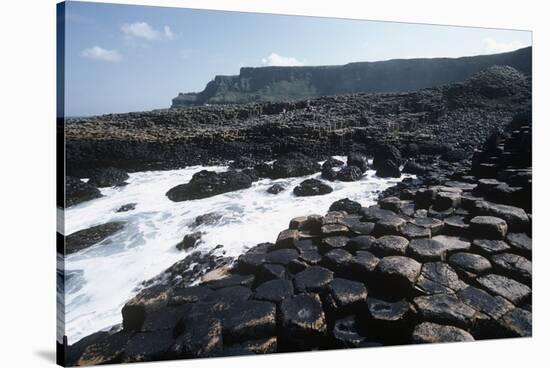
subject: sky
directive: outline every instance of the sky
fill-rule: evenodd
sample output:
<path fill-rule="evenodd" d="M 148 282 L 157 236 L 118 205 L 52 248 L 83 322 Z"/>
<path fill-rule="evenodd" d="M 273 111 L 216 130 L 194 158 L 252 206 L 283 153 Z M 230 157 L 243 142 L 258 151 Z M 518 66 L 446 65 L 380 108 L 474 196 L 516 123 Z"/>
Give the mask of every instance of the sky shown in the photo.
<path fill-rule="evenodd" d="M 375 61 L 399 58 L 434 57 L 456 57 L 505 52 L 531 45 L 531 32 L 523 31 L 324 18 L 128 5 L 78 2 L 68 1 L 66 5 L 65 24 L 65 116 L 80 116 L 169 108 L 172 99 L 180 92 L 199 92 L 217 75 L 235 75 L 243 66 L 334 65 L 360 61 Z"/>

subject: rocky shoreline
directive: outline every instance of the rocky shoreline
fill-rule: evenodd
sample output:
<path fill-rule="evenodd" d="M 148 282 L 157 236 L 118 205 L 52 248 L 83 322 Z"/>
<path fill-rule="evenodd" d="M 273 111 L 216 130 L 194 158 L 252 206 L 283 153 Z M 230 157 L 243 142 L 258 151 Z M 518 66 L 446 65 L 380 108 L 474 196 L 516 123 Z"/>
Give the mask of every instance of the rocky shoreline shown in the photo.
<path fill-rule="evenodd" d="M 366 207 L 346 199 L 335 202 L 325 215 L 315 214 L 293 219 L 273 243 L 260 243 L 233 262 L 215 255 L 194 253 L 174 265 L 124 306 L 121 326 L 88 336 L 67 348 L 67 364 L 82 365 L 329 349 L 531 336 L 531 288 L 532 274 L 531 217 L 532 187 L 530 114 L 511 115 L 509 110 L 493 128 L 501 127 L 502 131 L 469 142 L 462 153 L 452 149 L 432 155 L 417 153 L 414 160 L 406 162 L 403 170 L 416 174 L 417 178 L 404 181 L 381 195 L 377 205 Z M 326 167 L 310 168 L 299 155 L 285 158 L 278 164 L 245 163 L 235 184 L 246 185 L 253 175 L 290 175 L 296 168 L 321 171 L 326 181 L 357 177 L 367 163 L 364 153 L 354 145 L 343 174 L 332 168 L 342 165 L 330 160 Z M 205 172 L 167 196 L 173 200 L 185 200 L 218 193 L 213 183 L 223 184 L 232 177 L 216 176 Z M 411 143 L 402 140 L 397 146 L 379 144 L 373 164 L 380 175 L 394 175 L 403 163 L 401 155 Z M 315 183 L 304 183 L 298 191 L 321 196 L 324 189 Z M 184 274 L 194 262 L 202 265 L 190 275 Z M 489 135 L 489 128 L 479 128 L 476 135 Z M 196 286 L 190 280 L 201 275 L 201 282 Z M 473 136 L 461 137 L 462 143 Z M 471 146 L 479 148 L 471 154 Z M 453 135 L 466 131 L 457 129 Z"/>

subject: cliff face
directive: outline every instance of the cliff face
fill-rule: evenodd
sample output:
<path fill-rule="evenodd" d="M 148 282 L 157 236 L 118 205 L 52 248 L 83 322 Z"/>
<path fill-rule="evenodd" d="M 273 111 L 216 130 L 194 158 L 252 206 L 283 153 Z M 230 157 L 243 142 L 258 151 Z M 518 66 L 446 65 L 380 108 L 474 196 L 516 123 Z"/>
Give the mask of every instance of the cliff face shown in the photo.
<path fill-rule="evenodd" d="M 212 104 L 244 103 L 258 101 L 284 101 L 331 95 L 376 92 L 398 92 L 411 91 L 466 80 L 481 70 L 494 65 L 508 65 L 527 75 L 531 75 L 532 48 L 528 47 L 511 52 L 498 54 L 456 58 L 410 59 L 400 59 L 376 62 L 360 62 L 337 66 L 269 67 L 242 67 L 238 76 L 216 76 L 214 80 L 208 83 L 202 92 L 180 94 L 172 100 L 172 108 L 197 105 Z"/>

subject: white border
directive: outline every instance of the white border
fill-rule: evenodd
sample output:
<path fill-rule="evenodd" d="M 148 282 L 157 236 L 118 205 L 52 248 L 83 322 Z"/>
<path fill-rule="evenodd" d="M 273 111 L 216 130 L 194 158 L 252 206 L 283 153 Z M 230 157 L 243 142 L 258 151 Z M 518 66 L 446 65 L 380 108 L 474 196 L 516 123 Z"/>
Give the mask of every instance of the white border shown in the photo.
<path fill-rule="evenodd" d="M 55 0 L 17 0 L 2 2 L 0 28 L 1 41 L 0 78 L 2 109 L 1 117 L 2 203 L 1 280 L 3 285 L 0 318 L 3 353 L 0 357 L 1 367 L 39 367 L 52 365 L 55 339 L 55 122 Z M 543 366 L 550 334 L 548 316 L 550 309 L 547 285 L 550 256 L 550 242 L 544 230 L 548 225 L 548 169 L 544 158 L 550 153 L 548 148 L 549 126 L 548 101 L 550 97 L 548 12 L 543 1 L 497 1 L 463 0 L 459 2 L 429 1 L 364 1 L 340 0 L 336 1 L 282 0 L 146 0 L 119 1 L 113 0 L 108 2 L 317 16 L 534 30 L 534 153 L 535 170 L 534 195 L 535 201 L 534 224 L 534 338 L 425 346 L 411 346 L 296 354 L 281 354 L 264 357 L 248 357 L 154 363 L 146 366 L 169 368 L 186 366 L 218 368 L 220 364 L 230 367 L 256 368 L 260 365 L 264 368 L 303 365 L 315 367 L 339 367 L 343 365 L 376 366 L 469 367 L 491 366 L 502 367 Z"/>

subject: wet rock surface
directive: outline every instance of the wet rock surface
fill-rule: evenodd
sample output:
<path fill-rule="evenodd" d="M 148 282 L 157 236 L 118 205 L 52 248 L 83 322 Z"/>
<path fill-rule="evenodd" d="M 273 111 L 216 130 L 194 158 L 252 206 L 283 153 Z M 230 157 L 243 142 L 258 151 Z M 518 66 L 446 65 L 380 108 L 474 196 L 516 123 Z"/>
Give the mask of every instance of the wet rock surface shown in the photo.
<path fill-rule="evenodd" d="M 95 244 L 99 243 L 123 229 L 125 225 L 125 222 L 110 222 L 105 224 L 94 226 L 90 228 L 78 231 L 65 237 L 65 253 L 68 254 L 74 253 L 87 248 Z"/>
<path fill-rule="evenodd" d="M 530 188 L 531 164 L 528 155 L 531 130 L 530 121 L 523 119 L 513 123 L 483 144 L 488 132 L 477 129 L 478 138 L 465 137 L 478 147 L 471 157 L 447 155 L 446 160 L 435 157 L 451 150 L 442 143 L 457 142 L 447 135 L 444 142 L 418 142 L 402 150 L 398 143 L 380 146 L 376 167 L 380 175 L 390 174 L 403 163 L 403 155 L 416 154 L 415 160 L 428 170 L 415 179 L 405 181 L 381 194 L 377 205 L 358 208 L 355 202 L 341 201 L 325 215 L 302 216 L 291 220 L 288 229 L 283 229 L 274 243 L 262 243 L 232 261 L 216 253 L 206 255 L 195 252 L 160 276 L 123 307 L 123 328 L 119 332 L 94 334 L 70 346 L 73 361 L 78 364 L 234 355 L 432 342 L 471 341 L 477 339 L 531 336 L 532 325 L 531 306 L 532 257 Z M 277 176 L 308 169 L 309 164 L 279 163 Z M 462 104 L 465 85 L 447 90 L 455 104 Z M 364 165 L 362 158 L 353 156 L 348 164 Z M 275 165 L 261 168 L 256 164 L 255 171 L 273 172 Z M 188 274 L 190 264 L 207 264 Z M 203 278 L 197 285 L 189 285 L 197 276 Z M 285 159 L 292 161 L 305 159 L 298 155 Z M 334 162 L 326 167 L 336 170 L 339 163 Z M 491 91 L 476 89 L 477 93 L 487 94 Z M 470 119 L 479 119 L 473 112 Z"/>

